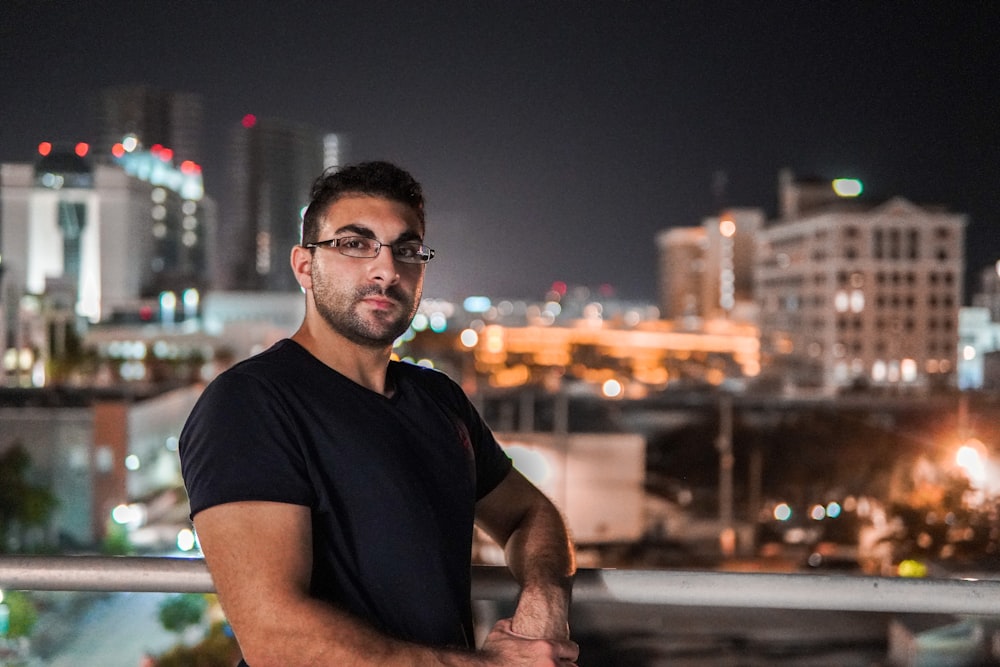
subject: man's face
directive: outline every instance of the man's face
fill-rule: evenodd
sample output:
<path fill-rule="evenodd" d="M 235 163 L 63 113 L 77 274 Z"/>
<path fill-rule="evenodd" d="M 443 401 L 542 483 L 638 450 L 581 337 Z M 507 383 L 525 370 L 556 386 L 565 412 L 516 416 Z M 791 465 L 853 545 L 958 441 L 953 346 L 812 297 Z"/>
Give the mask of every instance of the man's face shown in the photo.
<path fill-rule="evenodd" d="M 421 296 L 425 265 L 403 263 L 395 259 L 390 247 L 382 247 L 375 258 L 360 258 L 344 256 L 337 247 L 317 247 L 313 251 L 310 273 L 313 298 L 317 312 L 332 329 L 354 343 L 370 347 L 382 347 L 392 344 L 407 328 L 414 315 Z M 378 197 L 363 195 L 349 196 L 337 200 L 329 207 L 323 219 L 318 240 L 355 236 L 370 238 L 389 245 L 405 241 L 422 241 L 422 233 L 417 215 L 406 205 Z"/>

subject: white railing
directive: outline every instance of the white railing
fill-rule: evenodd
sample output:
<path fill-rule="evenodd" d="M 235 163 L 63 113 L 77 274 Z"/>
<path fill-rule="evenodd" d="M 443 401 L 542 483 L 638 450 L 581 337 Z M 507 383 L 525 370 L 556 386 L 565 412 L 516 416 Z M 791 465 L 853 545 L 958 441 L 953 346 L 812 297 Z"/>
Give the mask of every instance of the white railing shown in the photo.
<path fill-rule="evenodd" d="M 838 575 L 751 573 L 644 570 L 586 569 L 579 571 L 573 590 L 576 601 L 743 608 L 1000 615 L 1000 581 L 961 579 L 915 579 Z M 0 589 L 19 590 L 166 592 L 213 592 L 213 584 L 202 559 L 156 557 L 43 556 L 0 556 Z M 503 567 L 475 566 L 473 574 L 473 598 L 483 600 L 506 600 L 515 597 L 515 584 Z"/>

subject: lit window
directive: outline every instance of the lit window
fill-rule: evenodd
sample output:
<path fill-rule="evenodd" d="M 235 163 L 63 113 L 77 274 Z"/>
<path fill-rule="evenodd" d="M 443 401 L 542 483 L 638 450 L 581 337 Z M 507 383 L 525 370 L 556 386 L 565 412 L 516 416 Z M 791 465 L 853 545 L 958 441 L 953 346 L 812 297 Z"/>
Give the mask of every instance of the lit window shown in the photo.
<path fill-rule="evenodd" d="M 864 293 L 860 290 L 857 289 L 852 291 L 850 298 L 850 308 L 852 312 L 858 313 L 863 312 L 865 303 Z"/>
<path fill-rule="evenodd" d="M 847 312 L 849 305 L 849 298 L 847 292 L 842 290 L 836 292 L 834 299 L 834 305 L 836 312 Z"/>

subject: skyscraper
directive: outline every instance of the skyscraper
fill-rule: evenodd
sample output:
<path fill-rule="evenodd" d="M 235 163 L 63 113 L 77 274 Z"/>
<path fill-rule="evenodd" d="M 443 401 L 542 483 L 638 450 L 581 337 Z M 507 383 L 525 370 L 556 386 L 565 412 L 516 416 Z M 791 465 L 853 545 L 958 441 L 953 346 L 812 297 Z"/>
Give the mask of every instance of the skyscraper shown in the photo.
<path fill-rule="evenodd" d="M 95 114 L 98 126 L 98 138 L 94 154 L 106 162 L 113 146 L 128 136 L 134 136 L 146 149 L 155 145 L 170 147 L 178 161 L 188 160 L 203 164 L 204 158 L 202 145 L 203 123 L 203 108 L 201 96 L 193 93 L 163 90 L 144 85 L 131 85 L 105 88 L 97 94 Z"/>
<path fill-rule="evenodd" d="M 298 286 L 289 267 L 289 254 L 292 247 L 300 242 L 302 212 L 309 201 L 311 184 L 324 168 L 324 136 L 319 130 L 304 124 L 275 119 L 260 119 L 248 114 L 233 131 L 230 158 L 232 198 L 225 211 L 219 245 L 225 273 L 220 277 L 222 286 L 237 290 L 296 291 Z"/>

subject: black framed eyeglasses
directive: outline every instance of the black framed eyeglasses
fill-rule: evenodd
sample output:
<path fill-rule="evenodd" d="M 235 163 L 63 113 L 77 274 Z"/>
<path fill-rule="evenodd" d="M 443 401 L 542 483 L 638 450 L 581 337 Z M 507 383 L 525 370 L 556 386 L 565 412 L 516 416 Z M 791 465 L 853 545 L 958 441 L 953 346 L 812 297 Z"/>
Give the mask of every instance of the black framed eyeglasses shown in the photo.
<path fill-rule="evenodd" d="M 343 255 L 355 258 L 375 258 L 383 246 L 391 248 L 394 259 L 404 263 L 415 264 L 426 264 L 436 255 L 434 250 L 418 241 L 408 241 L 392 244 L 383 243 L 371 238 L 356 236 L 347 236 L 304 244 L 305 248 L 311 249 L 320 247 L 335 248 Z"/>

